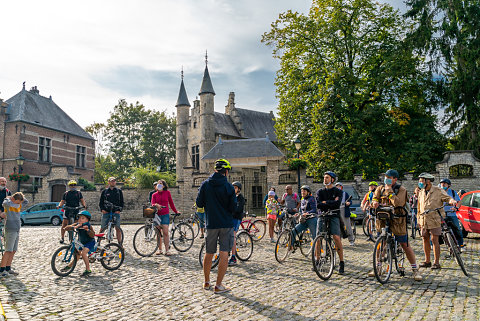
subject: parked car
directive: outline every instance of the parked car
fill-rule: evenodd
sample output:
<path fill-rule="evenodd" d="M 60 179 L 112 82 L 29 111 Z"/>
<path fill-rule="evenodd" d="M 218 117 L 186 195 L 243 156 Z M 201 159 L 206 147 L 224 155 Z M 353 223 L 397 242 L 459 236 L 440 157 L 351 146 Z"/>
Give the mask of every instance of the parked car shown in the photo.
<path fill-rule="evenodd" d="M 61 225 L 63 217 L 63 212 L 55 207 L 59 204 L 56 202 L 49 202 L 47 203 L 40 203 L 36 204 L 21 212 L 21 224 L 30 224 L 34 225 L 41 224 Z"/>
<path fill-rule="evenodd" d="M 468 192 L 462 195 L 459 208 L 457 212 L 457 217 L 459 218 L 461 225 L 464 238 L 470 233 L 480 233 L 480 190 Z"/>
<path fill-rule="evenodd" d="M 364 214 L 361 208 L 361 200 L 359 195 L 354 186 L 350 185 L 344 185 L 343 190 L 344 191 L 346 192 L 352 197 L 351 202 L 352 203 L 350 206 L 351 213 L 355 213 L 357 216 L 355 220 L 358 224 L 358 222 L 362 222 L 364 215 Z"/>

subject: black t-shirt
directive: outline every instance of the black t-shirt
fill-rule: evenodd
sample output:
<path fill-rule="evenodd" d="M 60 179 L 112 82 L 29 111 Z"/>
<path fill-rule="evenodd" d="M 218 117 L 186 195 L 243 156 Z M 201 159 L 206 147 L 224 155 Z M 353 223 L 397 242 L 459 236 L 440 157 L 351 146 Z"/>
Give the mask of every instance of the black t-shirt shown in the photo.
<path fill-rule="evenodd" d="M 244 213 L 244 211 L 245 199 L 241 193 L 237 196 L 237 201 L 235 209 L 233 213 L 233 218 L 236 219 L 240 220 L 243 219 Z"/>
<path fill-rule="evenodd" d="M 123 194 L 121 190 L 116 187 L 112 189 L 108 188 L 102 191 L 102 193 L 100 199 L 99 206 L 101 210 L 109 211 L 113 209 L 107 208 L 105 202 L 106 201 L 107 201 L 113 204 L 114 206 L 122 208 L 124 207 L 124 203 Z"/>
<path fill-rule="evenodd" d="M 80 201 L 83 197 L 80 191 L 76 190 L 70 190 L 66 192 L 65 192 L 62 198 L 65 202 L 65 205 L 68 207 L 76 207 L 80 206 Z"/>
<path fill-rule="evenodd" d="M 4 210 L 2 205 L 4 200 L 6 197 L 7 196 L 11 196 L 11 192 L 7 189 L 5 188 L 2 190 L 0 190 L 0 211 L 3 212 Z"/>
<path fill-rule="evenodd" d="M 329 189 L 325 188 L 319 189 L 316 193 L 317 210 L 318 208 L 322 211 L 334 210 L 338 210 L 340 207 L 342 199 L 342 191 L 335 187 Z M 336 214 L 339 215 L 339 211 L 336 211 Z M 338 200 L 334 200 L 337 198 L 338 196 Z M 326 203 L 322 203 L 324 200 Z"/>

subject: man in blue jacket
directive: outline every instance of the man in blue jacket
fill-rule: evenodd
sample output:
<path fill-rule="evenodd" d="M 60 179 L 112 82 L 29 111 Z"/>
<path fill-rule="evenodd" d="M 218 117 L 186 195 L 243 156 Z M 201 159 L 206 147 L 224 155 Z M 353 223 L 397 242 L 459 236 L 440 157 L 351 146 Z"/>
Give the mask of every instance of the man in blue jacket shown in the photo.
<path fill-rule="evenodd" d="M 233 213 L 235 209 L 236 201 L 235 191 L 232 185 L 228 182 L 226 177 L 231 169 L 230 163 L 224 159 L 218 159 L 215 164 L 215 172 L 206 180 L 201 184 L 196 200 L 197 206 L 205 209 L 206 223 L 206 252 L 203 263 L 204 277 L 204 283 L 203 288 L 207 290 L 211 289 L 210 278 L 210 273 L 213 256 L 217 250 L 217 242 L 220 247 L 220 253 L 217 278 L 214 292 L 218 294 L 230 291 L 230 289 L 223 286 L 222 281 L 226 272 L 228 264 L 228 253 L 232 248 L 234 239 L 233 226 Z"/>

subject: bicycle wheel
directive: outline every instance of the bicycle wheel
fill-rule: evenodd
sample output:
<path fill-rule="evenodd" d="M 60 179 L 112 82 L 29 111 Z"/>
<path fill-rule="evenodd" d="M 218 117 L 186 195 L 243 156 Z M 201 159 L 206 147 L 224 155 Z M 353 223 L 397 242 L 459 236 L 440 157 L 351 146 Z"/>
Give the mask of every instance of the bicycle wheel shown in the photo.
<path fill-rule="evenodd" d="M 374 219 L 370 218 L 369 218 L 367 226 L 369 240 L 373 242 L 375 242 L 377 233 Z"/>
<path fill-rule="evenodd" d="M 263 220 L 257 219 L 259 220 L 255 220 L 251 225 L 249 229 L 249 233 L 251 234 L 253 240 L 256 241 L 260 241 L 264 236 L 266 232 L 266 224 Z"/>
<path fill-rule="evenodd" d="M 143 257 L 148 257 L 154 254 L 158 247 L 158 230 L 149 226 L 145 225 L 138 229 L 135 234 L 133 240 L 133 247 L 137 254 Z"/>
<path fill-rule="evenodd" d="M 202 267 L 203 267 L 203 264 L 205 252 L 205 246 L 206 246 L 205 242 L 203 242 L 199 253 L 199 262 Z M 212 263 L 211 267 L 212 269 L 216 267 L 218 265 L 219 261 L 219 256 L 218 251 L 212 258 Z"/>
<path fill-rule="evenodd" d="M 350 220 L 354 241 L 356 240 L 357 231 L 356 230 L 356 222 L 354 218 L 350 218 Z"/>
<path fill-rule="evenodd" d="M 451 234 L 450 233 L 446 233 L 446 237 L 447 245 L 455 257 L 455 259 L 457 263 L 461 268 L 461 269 L 465 276 L 468 276 L 463 260 L 461 257 L 461 254 L 459 249 Z"/>
<path fill-rule="evenodd" d="M 51 261 L 51 267 L 53 272 L 57 275 L 63 277 L 67 276 L 74 271 L 77 261 L 77 257 L 76 253 L 74 253 L 72 245 L 66 245 L 57 249 L 52 256 Z M 68 265 L 71 264 L 71 266 Z"/>
<path fill-rule="evenodd" d="M 328 280 L 333 273 L 334 267 L 334 255 L 332 247 L 329 241 L 328 241 L 322 236 L 317 236 L 313 242 L 312 249 L 312 254 L 311 256 L 312 260 L 313 268 L 319 278 L 323 280 Z"/>
<path fill-rule="evenodd" d="M 240 231 L 236 236 L 236 256 L 239 260 L 243 261 L 247 261 L 251 256 L 253 252 L 253 241 L 252 237 L 249 233 L 245 231 Z"/>
<path fill-rule="evenodd" d="M 119 268 L 122 264 L 124 260 L 124 250 L 122 246 L 116 243 L 109 243 L 101 250 L 100 254 L 101 258 L 100 261 L 103 267 L 108 270 L 115 270 Z"/>
<path fill-rule="evenodd" d="M 73 230 L 69 230 L 71 231 L 67 231 L 68 235 L 68 238 L 70 244 L 73 240 L 73 236 L 74 234 Z M 69 225 L 75 224 L 74 223 L 74 219 L 75 218 L 71 217 L 69 219 Z"/>
<path fill-rule="evenodd" d="M 200 221 L 199 223 L 198 219 L 194 218 L 195 219 L 191 220 L 190 224 L 193 230 L 194 234 L 194 240 L 199 235 L 200 229 Z"/>
<path fill-rule="evenodd" d="M 122 245 L 123 243 L 124 234 L 122 228 L 120 227 L 117 228 L 120 230 L 120 241 L 118 241 L 117 234 L 117 232 L 115 227 L 113 224 L 108 227 L 106 235 L 106 240 L 110 242 L 118 242 L 118 244 Z"/>
<path fill-rule="evenodd" d="M 277 236 L 280 232 L 281 234 L 282 229 L 281 225 L 278 223 L 278 219 L 275 223 L 274 228 L 274 232 Z"/>
<path fill-rule="evenodd" d="M 362 228 L 365 235 L 366 236 L 368 237 L 369 235 L 367 226 L 369 218 L 367 215 L 363 218 L 362 223 Z"/>
<path fill-rule="evenodd" d="M 373 253 L 373 267 L 376 279 L 382 284 L 387 283 L 391 275 L 392 271 L 392 259 L 393 261 L 390 245 L 386 236 L 379 236 L 376 241 Z"/>
<path fill-rule="evenodd" d="M 186 252 L 192 247 L 194 239 L 194 232 L 192 228 L 189 224 L 185 223 L 179 223 L 176 227 L 172 232 L 171 239 L 172 244 L 177 251 L 182 252 Z"/>
<path fill-rule="evenodd" d="M 310 231 L 307 228 L 299 237 L 300 251 L 306 258 L 310 254 L 310 250 L 312 247 L 313 242 Z"/>
<path fill-rule="evenodd" d="M 396 270 L 402 277 L 405 276 L 405 265 L 406 255 L 403 249 L 400 244 L 396 241 L 395 242 L 395 247 L 396 251 L 395 256 L 395 266 Z"/>
<path fill-rule="evenodd" d="M 284 230 L 286 231 L 281 232 L 279 236 L 278 237 L 275 248 L 275 256 L 276 260 L 280 263 L 283 263 L 287 258 L 293 248 L 293 246 L 291 238 L 291 232 L 288 230 Z"/>

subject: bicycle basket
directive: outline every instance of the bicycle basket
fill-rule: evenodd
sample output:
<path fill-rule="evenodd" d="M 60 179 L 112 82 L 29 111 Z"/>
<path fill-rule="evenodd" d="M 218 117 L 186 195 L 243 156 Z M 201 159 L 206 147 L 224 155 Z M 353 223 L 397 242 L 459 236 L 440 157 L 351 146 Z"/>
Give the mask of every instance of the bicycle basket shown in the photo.
<path fill-rule="evenodd" d="M 143 206 L 143 217 L 146 218 L 154 218 L 157 211 L 158 210 L 154 207 L 147 206 Z"/>

